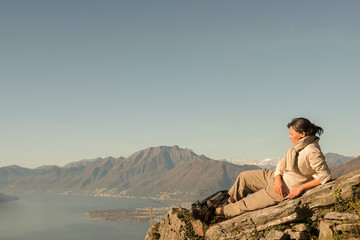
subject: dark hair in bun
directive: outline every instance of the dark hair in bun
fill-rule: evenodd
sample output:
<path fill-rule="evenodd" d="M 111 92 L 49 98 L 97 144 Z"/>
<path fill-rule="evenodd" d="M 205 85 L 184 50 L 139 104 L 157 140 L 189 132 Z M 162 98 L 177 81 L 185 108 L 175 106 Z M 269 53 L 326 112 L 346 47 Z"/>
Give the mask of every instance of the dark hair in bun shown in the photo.
<path fill-rule="evenodd" d="M 288 128 L 292 127 L 296 132 L 300 133 L 305 132 L 306 134 L 306 136 L 318 135 L 319 136 L 324 132 L 322 128 L 312 123 L 307 119 L 302 117 L 298 118 L 295 118 L 289 123 L 287 125 Z"/>

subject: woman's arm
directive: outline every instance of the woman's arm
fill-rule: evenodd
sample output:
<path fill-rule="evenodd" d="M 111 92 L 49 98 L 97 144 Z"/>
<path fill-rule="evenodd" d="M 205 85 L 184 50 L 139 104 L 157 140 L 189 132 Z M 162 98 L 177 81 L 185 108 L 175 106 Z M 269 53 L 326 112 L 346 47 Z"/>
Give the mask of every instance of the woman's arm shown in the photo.
<path fill-rule="evenodd" d="M 301 194 L 304 191 L 308 189 L 310 189 L 321 184 L 318 180 L 314 179 L 301 185 L 290 191 L 290 193 L 284 198 L 290 199 L 294 198 Z"/>
<path fill-rule="evenodd" d="M 315 172 L 312 176 L 316 179 L 322 184 L 323 184 L 331 180 L 331 173 L 329 168 L 326 162 L 325 157 L 319 148 L 313 147 L 310 152 L 308 157 L 310 166 Z"/>
<path fill-rule="evenodd" d="M 282 158 L 277 164 L 276 169 L 274 174 L 275 176 L 275 193 L 283 198 L 285 194 L 286 194 L 285 185 L 282 179 L 283 170 L 282 169 L 282 163 L 284 160 L 284 158 Z"/>
<path fill-rule="evenodd" d="M 286 191 L 285 190 L 285 186 L 281 175 L 276 175 L 275 178 L 275 193 L 280 196 L 283 197 Z"/>

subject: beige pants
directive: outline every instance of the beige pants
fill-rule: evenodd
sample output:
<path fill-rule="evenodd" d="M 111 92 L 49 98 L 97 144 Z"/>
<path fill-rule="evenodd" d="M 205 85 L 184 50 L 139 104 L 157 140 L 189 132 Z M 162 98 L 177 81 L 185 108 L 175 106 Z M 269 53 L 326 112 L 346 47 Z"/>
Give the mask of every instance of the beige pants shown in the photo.
<path fill-rule="evenodd" d="M 274 185 L 275 181 L 274 174 L 275 170 L 271 169 L 266 169 L 264 170 L 257 170 L 245 171 L 239 174 L 237 179 L 232 187 L 229 192 L 230 197 L 236 202 L 230 203 L 224 206 L 224 213 L 226 217 L 233 217 L 237 215 L 241 214 L 245 212 L 259 209 L 276 204 L 285 199 L 275 193 Z"/>

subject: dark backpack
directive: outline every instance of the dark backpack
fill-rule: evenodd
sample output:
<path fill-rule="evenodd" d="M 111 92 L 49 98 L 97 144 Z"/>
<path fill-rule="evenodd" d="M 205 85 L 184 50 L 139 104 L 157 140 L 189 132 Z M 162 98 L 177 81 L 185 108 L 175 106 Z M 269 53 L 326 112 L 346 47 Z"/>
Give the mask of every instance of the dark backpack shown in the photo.
<path fill-rule="evenodd" d="M 194 219 L 198 219 L 206 223 L 210 223 L 211 221 L 215 216 L 215 209 L 223 205 L 228 201 L 229 195 L 227 190 L 223 190 L 217 192 L 213 194 L 201 201 L 197 201 L 191 205 L 191 214 Z"/>

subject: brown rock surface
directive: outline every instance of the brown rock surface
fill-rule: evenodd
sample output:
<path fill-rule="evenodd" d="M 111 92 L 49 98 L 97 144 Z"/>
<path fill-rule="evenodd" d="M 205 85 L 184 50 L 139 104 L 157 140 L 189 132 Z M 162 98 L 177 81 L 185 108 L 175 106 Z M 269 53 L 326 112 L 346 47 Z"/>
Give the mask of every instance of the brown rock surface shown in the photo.
<path fill-rule="evenodd" d="M 286 200 L 276 205 L 243 214 L 228 220 L 208 226 L 205 232 L 205 239 L 209 240 L 228 239 L 246 239 L 246 237 L 253 236 L 256 232 L 260 232 L 270 227 L 298 222 L 319 221 L 337 202 L 336 193 L 343 200 L 348 200 L 354 198 L 359 198 L 360 194 L 360 170 L 358 170 L 335 180 L 307 191 L 299 198 L 291 200 Z M 173 209 L 164 217 L 157 229 L 159 239 L 182 239 L 180 238 L 170 238 L 177 235 L 177 237 L 184 236 L 184 229 L 180 226 L 186 226 L 185 222 L 177 217 L 177 212 Z M 301 236 L 308 233 L 308 229 L 304 231 L 297 231 L 300 233 L 295 235 Z M 154 229 L 149 229 L 147 240 L 155 238 L 148 237 Z"/>

